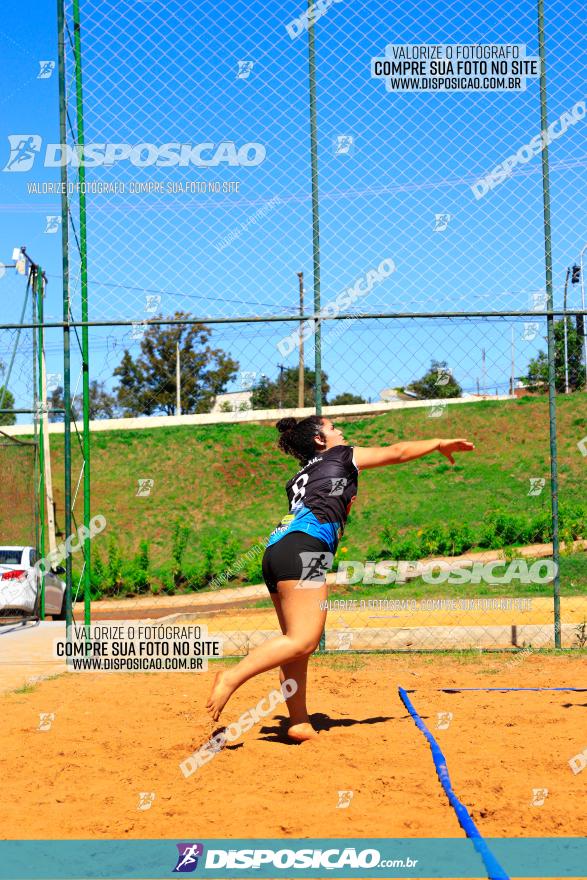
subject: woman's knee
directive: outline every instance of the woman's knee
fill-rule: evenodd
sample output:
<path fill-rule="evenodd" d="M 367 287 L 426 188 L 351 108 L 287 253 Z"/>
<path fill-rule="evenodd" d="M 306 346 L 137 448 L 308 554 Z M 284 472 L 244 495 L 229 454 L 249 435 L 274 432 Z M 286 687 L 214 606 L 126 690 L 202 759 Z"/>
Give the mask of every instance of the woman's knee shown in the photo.
<path fill-rule="evenodd" d="M 316 638 L 306 635 L 295 638 L 292 638 L 293 645 L 295 652 L 295 660 L 312 654 L 318 646 L 319 642 L 319 636 Z"/>

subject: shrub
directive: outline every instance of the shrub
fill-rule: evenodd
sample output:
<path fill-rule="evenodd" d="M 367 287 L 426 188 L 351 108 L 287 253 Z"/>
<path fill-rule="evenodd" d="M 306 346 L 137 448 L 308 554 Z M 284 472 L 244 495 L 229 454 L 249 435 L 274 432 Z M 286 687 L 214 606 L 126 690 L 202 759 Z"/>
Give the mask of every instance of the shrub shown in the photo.
<path fill-rule="evenodd" d="M 172 541 L 172 549 L 173 569 L 172 573 L 174 586 L 179 586 L 184 579 L 182 567 L 184 553 L 190 533 L 190 527 L 181 524 L 181 520 L 176 520 L 173 530 Z"/>
<path fill-rule="evenodd" d="M 460 556 L 475 545 L 475 538 L 471 529 L 467 524 L 460 526 L 452 526 L 448 528 L 444 545 L 440 551 L 443 555 Z"/>
<path fill-rule="evenodd" d="M 103 562 L 99 553 L 97 551 L 91 555 L 90 582 L 90 595 L 92 602 L 100 599 L 105 592 L 108 592 L 107 573 Z"/>
<path fill-rule="evenodd" d="M 123 585 L 122 564 L 122 559 L 119 544 L 117 538 L 111 534 L 108 545 L 108 560 L 106 574 L 106 579 L 107 587 L 111 595 L 118 595 L 122 589 Z"/>
<path fill-rule="evenodd" d="M 262 563 L 263 551 L 248 560 L 245 568 L 245 572 L 247 580 L 252 583 L 263 583 Z"/>
<path fill-rule="evenodd" d="M 224 529 L 219 533 L 218 537 L 220 557 L 223 569 L 232 569 L 239 555 L 239 546 L 232 532 L 228 529 Z"/>
<path fill-rule="evenodd" d="M 150 584 L 149 567 L 150 569 L 149 550 L 149 543 L 145 540 L 141 540 L 139 551 L 125 574 L 125 584 L 127 584 L 128 588 L 139 593 L 148 591 Z"/>
<path fill-rule="evenodd" d="M 552 527 L 550 509 L 544 509 L 530 519 L 504 512 L 490 512 L 484 516 L 481 524 L 475 529 L 466 524 L 427 527 L 417 533 L 413 530 L 400 536 L 397 530 L 390 521 L 386 522 L 381 532 L 382 549 L 378 550 L 371 545 L 368 552 L 368 559 L 387 557 L 395 559 L 414 560 L 437 555 L 455 556 L 463 554 L 473 548 L 504 549 L 511 554 L 516 546 L 535 543 L 549 543 L 552 539 Z M 583 538 L 587 535 L 587 510 L 576 504 L 568 504 L 560 512 L 560 539 L 566 543 Z"/>

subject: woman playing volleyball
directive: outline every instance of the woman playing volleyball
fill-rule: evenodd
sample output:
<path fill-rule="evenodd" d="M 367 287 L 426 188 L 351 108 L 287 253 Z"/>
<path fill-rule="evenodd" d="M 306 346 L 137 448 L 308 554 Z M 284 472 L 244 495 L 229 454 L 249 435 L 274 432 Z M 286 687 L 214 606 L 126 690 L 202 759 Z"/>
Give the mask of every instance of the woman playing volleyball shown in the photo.
<path fill-rule="evenodd" d="M 283 418 L 277 424 L 280 450 L 298 459 L 303 467 L 285 484 L 290 511 L 271 534 L 263 558 L 263 575 L 277 613 L 282 635 L 267 641 L 254 649 L 235 666 L 217 673 L 206 706 L 215 722 L 234 691 L 253 676 L 276 667 L 280 667 L 280 682 L 293 679 L 298 689 L 286 700 L 290 718 L 289 737 L 297 741 L 314 738 L 317 734 L 310 723 L 306 705 L 307 670 L 309 658 L 318 645 L 325 624 L 327 591 L 325 575 L 331 564 L 351 506 L 357 496 L 359 470 L 407 462 L 438 451 L 454 465 L 453 453 L 474 450 L 473 444 L 464 439 L 438 439 L 402 442 L 383 447 L 354 447 L 347 444 L 340 429 L 335 427 L 327 417 L 311 416 L 298 421 L 293 418 Z"/>

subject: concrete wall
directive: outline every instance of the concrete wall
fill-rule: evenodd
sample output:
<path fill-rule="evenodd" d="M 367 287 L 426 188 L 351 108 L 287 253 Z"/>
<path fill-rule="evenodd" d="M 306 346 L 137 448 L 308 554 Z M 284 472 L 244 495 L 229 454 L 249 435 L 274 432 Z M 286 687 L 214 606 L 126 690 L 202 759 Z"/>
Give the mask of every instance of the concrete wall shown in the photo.
<path fill-rule="evenodd" d="M 132 418 L 94 420 L 90 422 L 90 431 L 136 430 L 183 425 L 196 425 L 251 422 L 274 422 L 283 417 L 288 416 L 299 418 L 314 414 L 314 407 L 299 408 L 243 411 L 243 412 L 214 413 L 174 416 L 155 416 Z M 486 398 L 472 396 L 441 400 L 382 402 L 336 406 L 323 406 L 323 415 L 331 417 L 335 416 L 370 415 L 396 410 L 412 408 L 428 408 L 436 404 L 459 405 L 476 402 L 482 399 L 501 400 L 514 399 L 508 395 Z M 3 433 L 15 436 L 22 435 L 30 435 L 34 433 L 33 425 L 1 426 Z M 51 423 L 48 427 L 49 433 L 63 434 L 63 423 Z M 431 426 L 436 422 L 431 418 Z"/>

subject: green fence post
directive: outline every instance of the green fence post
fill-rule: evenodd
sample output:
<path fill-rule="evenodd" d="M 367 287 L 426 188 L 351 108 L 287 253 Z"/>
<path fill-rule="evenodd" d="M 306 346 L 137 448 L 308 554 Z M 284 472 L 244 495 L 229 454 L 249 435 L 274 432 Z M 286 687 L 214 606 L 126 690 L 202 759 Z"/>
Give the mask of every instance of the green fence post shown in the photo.
<path fill-rule="evenodd" d="M 38 329 L 38 392 L 37 396 L 38 404 L 34 418 L 38 418 L 39 428 L 39 507 L 40 529 L 39 553 L 41 558 L 45 560 L 46 506 L 45 464 L 44 427 L 44 419 L 43 410 L 45 405 L 44 384 L 44 355 L 43 310 L 43 301 L 44 291 L 42 266 L 37 266 L 34 288 L 36 293 Z M 40 589 L 41 593 L 40 610 L 40 616 L 43 621 L 45 617 L 45 572 L 46 566 L 44 562 L 40 574 Z"/>
<path fill-rule="evenodd" d="M 320 312 L 321 303 L 320 280 L 320 248 L 319 225 L 318 148 L 317 120 L 316 105 L 316 72 L 314 26 L 309 18 L 308 31 L 309 90 L 311 171 L 313 252 L 313 269 L 314 313 L 317 317 Z M 314 322 L 315 376 L 315 412 L 319 417 L 322 413 L 322 371 L 321 348 L 321 327 L 319 319 L 315 317 Z M 319 651 L 323 653 L 326 649 L 326 633 L 323 629 L 319 644 Z M 308 10 L 312 8 L 312 0 L 308 0 Z"/>
<path fill-rule="evenodd" d="M 63 386 L 64 402 L 64 521 L 66 538 L 70 536 L 72 531 L 71 487 L 71 402 L 70 379 L 70 322 L 69 295 L 69 266 L 68 237 L 69 210 L 67 190 L 67 167 L 64 162 L 61 166 L 61 177 L 62 191 L 61 198 L 62 220 L 61 226 L 62 240 L 63 301 L 63 342 L 64 376 Z M 65 146 L 67 142 L 67 117 L 65 71 L 65 19 L 64 0 L 57 0 L 58 26 L 59 117 L 60 143 Z M 67 554 L 65 559 L 66 575 L 66 584 L 65 603 L 67 639 L 71 639 L 72 609 L 72 573 L 71 554 Z"/>
<path fill-rule="evenodd" d="M 85 170 L 83 153 L 85 144 L 83 106 L 81 36 L 79 9 L 79 0 L 74 0 L 73 10 L 75 57 L 76 102 L 77 106 L 77 150 L 79 158 L 78 180 L 80 184 L 79 201 L 79 225 L 81 304 L 81 317 L 83 322 L 88 322 L 87 230 L 86 219 Z M 83 520 L 85 528 L 89 530 L 91 514 L 90 448 L 89 407 L 89 327 L 84 323 L 81 330 L 82 342 L 83 422 Z M 87 627 L 91 621 L 91 575 L 90 538 L 87 530 L 83 545 L 84 555 L 84 623 Z"/>
<path fill-rule="evenodd" d="M 319 315 L 321 305 L 320 274 L 319 200 L 318 167 L 318 142 L 316 100 L 316 75 L 314 25 L 309 20 L 308 29 L 309 89 L 310 136 L 312 210 L 313 258 L 314 314 Z M 321 326 L 318 318 L 314 318 L 315 361 L 315 409 L 316 415 L 321 415 L 322 409 L 322 376 L 321 353 Z M 313 5 L 312 0 L 308 0 L 308 9 L 311 10 Z"/>
<path fill-rule="evenodd" d="M 558 465 L 556 423 L 556 389 L 554 315 L 547 314 L 547 339 L 549 390 L 549 420 L 551 483 L 551 499 L 553 542 L 553 560 L 555 567 L 553 587 L 554 621 L 554 640 L 556 649 L 561 647 L 560 594 L 560 581 L 559 566 L 560 562 L 559 541 L 558 488 Z M 552 254 L 548 143 L 545 143 L 542 153 L 542 177 L 543 199 L 544 238 L 547 309 L 553 311 Z M 547 105 L 544 0 L 538 0 L 538 37 L 540 64 L 540 101 L 541 131 L 546 132 L 548 128 Z"/>

